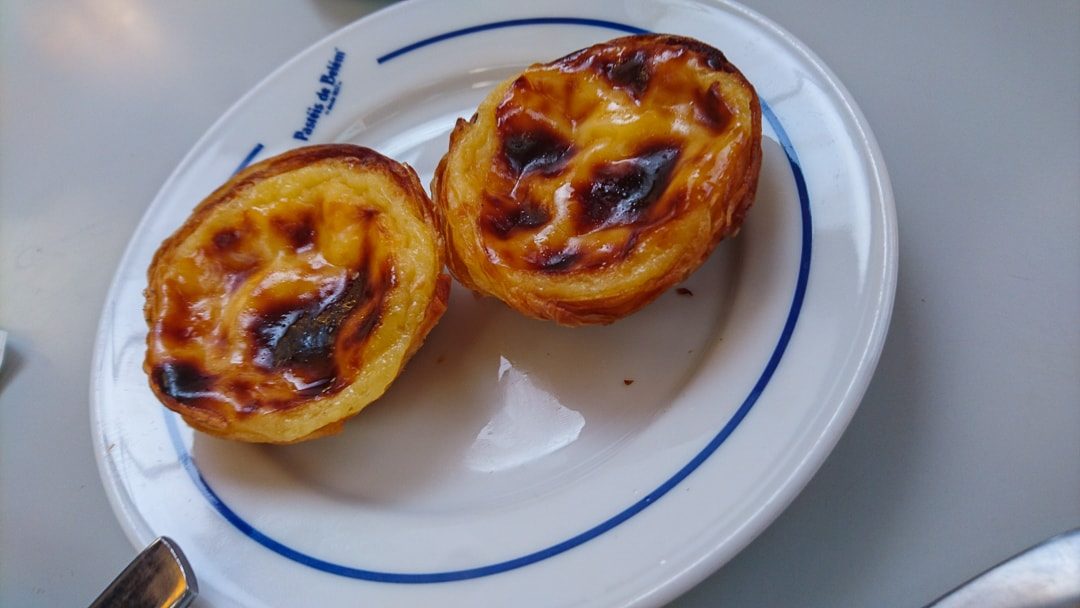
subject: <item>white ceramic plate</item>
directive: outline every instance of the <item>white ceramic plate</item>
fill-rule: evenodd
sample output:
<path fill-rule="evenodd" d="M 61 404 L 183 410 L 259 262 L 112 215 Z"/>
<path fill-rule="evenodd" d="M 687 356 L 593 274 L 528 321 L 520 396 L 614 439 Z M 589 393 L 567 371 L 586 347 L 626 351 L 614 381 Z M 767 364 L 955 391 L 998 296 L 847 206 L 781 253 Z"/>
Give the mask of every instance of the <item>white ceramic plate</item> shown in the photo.
<path fill-rule="evenodd" d="M 196 571 L 208 606 L 420 605 L 609 606 L 662 604 L 692 586 L 736 554 L 787 506 L 824 460 L 854 412 L 876 365 L 892 306 L 897 261 L 894 209 L 883 162 L 864 119 L 835 77 L 798 41 L 761 16 L 733 5 L 644 0 L 452 3 L 422 0 L 392 7 L 344 28 L 291 60 L 238 102 L 193 148 L 149 208 L 120 263 L 100 324 L 92 376 L 93 434 L 102 477 L 121 524 L 137 547 L 164 533 L 180 542 Z M 386 396 L 349 423 L 339 436 L 286 448 L 236 444 L 194 433 L 154 400 L 141 369 L 145 335 L 141 293 L 152 252 L 202 198 L 243 165 L 306 143 L 345 141 L 369 146 L 413 166 L 428 183 L 455 118 L 469 115 L 492 84 L 533 62 L 551 59 L 593 43 L 642 29 L 693 36 L 720 48 L 757 88 L 766 108 L 764 155 L 758 198 L 739 237 L 726 241 L 684 285 L 693 295 L 670 292 L 642 312 L 608 327 L 568 329 L 528 319 L 455 286 L 448 313 Z"/>

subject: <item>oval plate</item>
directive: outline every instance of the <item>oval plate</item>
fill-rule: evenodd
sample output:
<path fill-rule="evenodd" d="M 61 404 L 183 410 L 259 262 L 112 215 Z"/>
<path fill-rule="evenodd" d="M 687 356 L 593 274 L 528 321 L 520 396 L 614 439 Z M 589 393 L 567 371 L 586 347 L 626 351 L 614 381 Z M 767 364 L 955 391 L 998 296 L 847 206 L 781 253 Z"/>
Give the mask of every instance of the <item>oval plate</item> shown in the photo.
<path fill-rule="evenodd" d="M 91 383 L 93 435 L 102 478 L 121 525 L 137 547 L 164 533 L 179 541 L 197 572 L 208 606 L 425 605 L 603 606 L 656 605 L 669 601 L 726 562 L 776 518 L 817 470 L 856 410 L 878 360 L 892 306 L 897 265 L 895 212 L 884 164 L 869 128 L 849 95 L 813 53 L 776 25 L 737 5 L 678 2 L 552 0 L 535 6 L 497 1 L 461 4 L 419 0 L 380 11 L 329 36 L 281 67 L 226 113 L 184 159 L 146 212 L 117 270 L 98 332 Z M 475 298 L 456 285 L 446 316 L 386 396 L 350 422 L 339 436 L 288 447 L 235 444 L 195 433 L 155 401 L 141 368 L 145 336 L 141 295 L 151 255 L 197 203 L 241 166 L 307 143 L 353 142 L 411 164 L 428 184 L 456 117 L 468 117 L 493 84 L 525 67 L 616 36 L 647 30 L 693 36 L 721 49 L 760 91 L 765 117 L 762 173 L 756 202 L 740 235 L 722 244 L 700 271 L 643 311 L 608 327 L 569 329 L 523 318 L 495 301 Z"/>

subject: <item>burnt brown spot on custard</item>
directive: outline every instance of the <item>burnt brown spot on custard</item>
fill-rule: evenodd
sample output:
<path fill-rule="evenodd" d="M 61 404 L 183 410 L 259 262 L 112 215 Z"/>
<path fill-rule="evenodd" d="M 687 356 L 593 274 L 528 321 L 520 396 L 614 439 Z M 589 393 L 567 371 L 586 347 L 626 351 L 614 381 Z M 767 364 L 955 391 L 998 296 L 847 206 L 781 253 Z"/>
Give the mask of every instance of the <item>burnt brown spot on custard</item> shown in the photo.
<path fill-rule="evenodd" d="M 225 392 L 230 395 L 237 403 L 244 404 L 242 411 L 251 411 L 257 409 L 262 404 L 260 400 L 253 384 L 245 380 L 234 379 L 224 382 Z"/>
<path fill-rule="evenodd" d="M 529 260 L 533 267 L 542 272 L 554 274 L 570 271 L 581 258 L 581 254 L 577 252 L 564 250 L 557 251 L 549 250 L 543 250 Z"/>
<path fill-rule="evenodd" d="M 720 52 L 714 49 L 708 49 L 713 52 L 706 53 L 706 64 L 713 70 L 725 72 L 731 72 L 735 69 L 727 60 L 725 56 Z"/>
<path fill-rule="evenodd" d="M 550 128 L 540 124 L 533 124 L 522 128 L 510 124 L 504 129 L 500 128 L 500 137 L 502 145 L 502 155 L 514 176 L 523 176 L 534 173 L 552 175 L 562 170 L 567 164 L 572 156 L 573 144 Z"/>
<path fill-rule="evenodd" d="M 226 251 L 233 249 L 240 240 L 240 234 L 238 230 L 234 228 L 226 228 L 216 232 L 212 238 L 213 245 L 219 250 Z"/>
<path fill-rule="evenodd" d="M 381 214 L 378 210 L 364 207 L 364 208 L 355 208 L 355 216 L 358 221 L 365 222 L 371 222 Z"/>
<path fill-rule="evenodd" d="M 588 184 L 575 190 L 581 193 L 582 214 L 578 219 L 583 231 L 615 225 L 634 224 L 665 191 L 681 151 L 681 146 L 673 141 L 646 146 L 633 157 L 596 166 L 593 176 Z"/>
<path fill-rule="evenodd" d="M 165 304 L 161 311 L 156 329 L 164 339 L 174 343 L 184 343 L 194 335 L 193 318 L 190 299 L 183 296 L 173 283 L 167 283 L 164 287 L 167 293 Z"/>
<path fill-rule="evenodd" d="M 653 37 L 657 43 L 669 46 L 682 48 L 693 53 L 703 60 L 706 66 L 715 71 L 730 73 L 737 71 L 720 50 L 696 39 L 670 35 L 661 35 Z"/>
<path fill-rule="evenodd" d="M 194 337 L 194 328 L 192 327 L 186 305 L 183 308 L 183 313 L 174 308 L 167 317 L 159 325 L 162 336 L 174 343 L 183 343 Z"/>
<path fill-rule="evenodd" d="M 161 332 L 164 337 L 175 343 L 182 343 L 192 338 L 194 334 L 193 328 L 189 325 L 183 322 L 168 321 L 161 323 Z"/>
<path fill-rule="evenodd" d="M 347 347 L 361 344 L 379 324 L 385 294 L 392 284 L 392 273 L 383 273 L 382 281 L 374 282 L 367 272 L 361 271 L 350 278 L 339 292 L 322 299 L 313 298 L 308 294 L 294 301 L 278 302 L 260 312 L 255 322 L 248 328 L 257 351 L 253 361 L 268 371 L 289 371 L 297 378 L 296 393 L 297 397 L 311 397 L 337 391 L 343 388 L 350 379 L 340 377 L 342 373 L 335 352 L 341 330 L 347 320 L 355 314 L 363 314 L 364 318 L 343 342 Z"/>
<path fill-rule="evenodd" d="M 260 253 L 252 248 L 251 236 L 255 231 L 249 219 L 245 216 L 242 221 L 237 225 L 220 229 L 211 236 L 208 244 L 202 247 L 202 252 L 208 260 L 212 260 L 219 266 L 222 273 L 226 278 L 226 283 L 230 291 L 263 262 L 262 257 Z"/>
<path fill-rule="evenodd" d="M 278 217 L 271 218 L 270 222 L 274 229 L 287 240 L 294 249 L 298 250 L 308 246 L 314 242 L 315 234 L 314 219 L 310 213 L 303 213 L 294 218 Z"/>
<path fill-rule="evenodd" d="M 515 80 L 502 104 L 496 110 L 496 129 L 500 144 L 500 155 L 512 178 L 519 178 L 535 173 L 547 176 L 555 175 L 567 165 L 575 152 L 573 142 L 557 131 L 552 124 L 547 123 L 537 117 L 537 111 L 543 116 L 554 110 L 550 106 L 552 102 L 547 96 L 534 89 L 532 84 L 523 76 Z M 523 106 L 523 100 L 527 100 L 527 107 Z"/>
<path fill-rule="evenodd" d="M 485 201 L 480 220 L 483 230 L 501 239 L 505 239 L 516 230 L 537 228 L 546 224 L 551 221 L 551 214 L 539 204 L 528 200 L 520 202 L 498 197 L 487 195 Z"/>
<path fill-rule="evenodd" d="M 647 64 L 649 55 L 657 55 L 666 50 L 674 50 L 679 52 L 692 54 L 709 69 L 727 73 L 736 72 L 735 68 L 721 51 L 698 40 L 674 35 L 636 35 L 616 39 L 577 51 L 555 60 L 545 65 L 567 70 L 596 69 L 603 71 L 616 86 L 625 86 L 635 79 L 626 77 L 635 74 L 635 56 L 640 54 Z M 607 72 L 609 68 L 618 65 L 623 67 L 614 79 Z M 611 60 L 612 55 L 625 55 L 614 61 Z"/>
<path fill-rule="evenodd" d="M 204 398 L 212 396 L 216 378 L 205 371 L 198 364 L 187 361 L 163 361 L 154 367 L 151 374 L 153 381 L 164 394 L 183 404 L 190 404 Z"/>
<path fill-rule="evenodd" d="M 629 54 L 620 57 L 614 61 L 607 62 L 602 71 L 613 87 L 629 91 L 635 98 L 639 98 L 644 93 L 648 86 L 650 78 L 650 72 L 647 54 L 645 50 L 639 49 Z"/>
<path fill-rule="evenodd" d="M 708 90 L 695 96 L 694 105 L 695 118 L 716 133 L 721 133 L 725 131 L 734 116 L 723 99 L 718 83 L 713 83 Z"/>

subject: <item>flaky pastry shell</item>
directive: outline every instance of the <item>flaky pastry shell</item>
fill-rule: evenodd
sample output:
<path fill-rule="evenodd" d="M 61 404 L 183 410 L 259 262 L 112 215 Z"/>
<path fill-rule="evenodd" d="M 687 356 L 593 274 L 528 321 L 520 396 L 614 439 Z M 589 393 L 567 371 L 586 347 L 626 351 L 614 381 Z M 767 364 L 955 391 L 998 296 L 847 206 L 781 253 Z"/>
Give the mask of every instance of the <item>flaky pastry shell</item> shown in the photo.
<path fill-rule="evenodd" d="M 224 438 L 254 442 L 291 443 L 337 432 L 345 420 L 383 394 L 444 312 L 449 290 L 442 247 L 429 200 L 413 170 L 365 148 L 349 145 L 320 145 L 293 150 L 257 164 L 237 174 L 198 205 L 184 224 L 159 247 L 149 269 L 144 313 L 149 329 L 144 367 L 155 395 L 195 429 Z"/>
<path fill-rule="evenodd" d="M 567 325 L 606 324 L 640 309 L 700 266 L 721 239 L 736 232 L 753 200 L 761 162 L 761 115 L 758 95 L 743 75 L 718 50 L 693 39 L 664 35 L 621 37 L 530 68 L 493 88 L 470 121 L 459 119 L 452 133 L 449 150 L 438 167 L 431 187 L 452 273 L 468 288 L 500 299 L 526 315 Z"/>

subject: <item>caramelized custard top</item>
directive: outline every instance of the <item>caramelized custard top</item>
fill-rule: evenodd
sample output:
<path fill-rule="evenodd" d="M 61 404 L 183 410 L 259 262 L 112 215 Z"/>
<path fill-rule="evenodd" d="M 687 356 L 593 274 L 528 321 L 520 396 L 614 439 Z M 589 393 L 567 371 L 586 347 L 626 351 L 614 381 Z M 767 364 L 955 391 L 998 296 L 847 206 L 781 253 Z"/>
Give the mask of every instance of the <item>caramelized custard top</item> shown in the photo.
<path fill-rule="evenodd" d="M 723 163 L 727 141 L 750 133 L 752 93 L 740 77 L 728 77 L 734 70 L 719 51 L 686 38 L 653 36 L 625 38 L 585 49 L 552 62 L 533 66 L 511 83 L 495 111 L 499 149 L 485 179 L 479 221 L 482 240 L 491 261 L 514 268 L 556 274 L 590 271 L 624 259 L 644 234 L 687 211 L 689 193 L 709 196 L 710 168 Z"/>
<path fill-rule="evenodd" d="M 387 312 L 388 295 L 397 285 L 397 262 L 392 245 L 409 234 L 387 210 L 394 202 L 394 176 L 349 171 L 354 159 L 309 158 L 236 183 L 231 182 L 196 210 L 191 220 L 161 248 L 152 268 L 146 315 L 149 323 L 147 370 L 157 392 L 186 406 L 232 411 L 241 414 L 284 409 L 339 392 L 356 378 L 369 353 L 367 346 Z"/>

